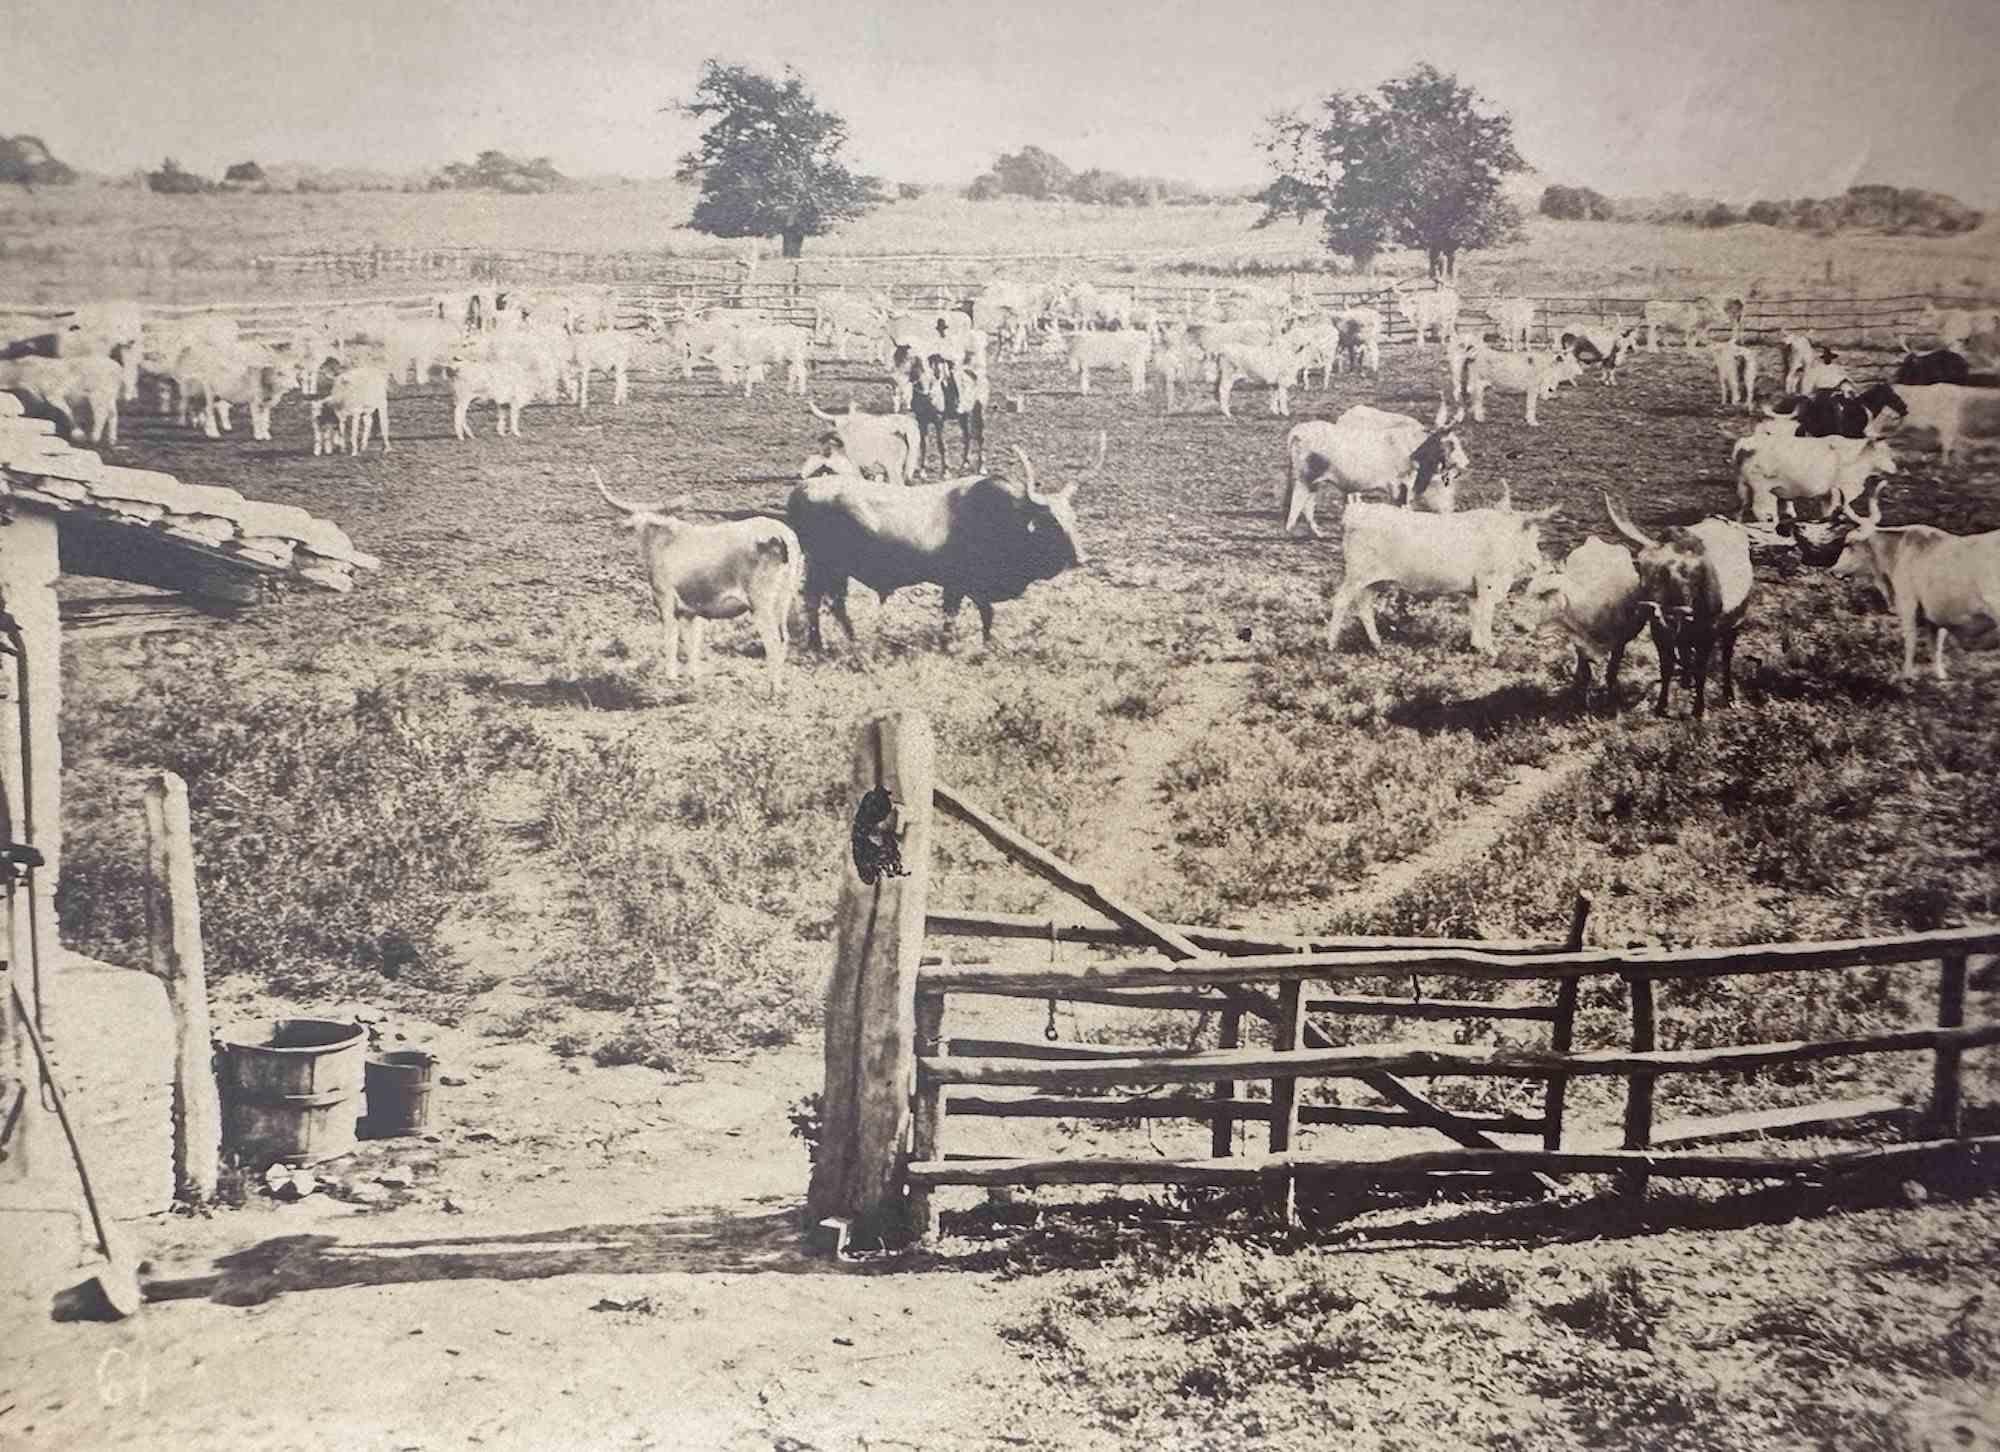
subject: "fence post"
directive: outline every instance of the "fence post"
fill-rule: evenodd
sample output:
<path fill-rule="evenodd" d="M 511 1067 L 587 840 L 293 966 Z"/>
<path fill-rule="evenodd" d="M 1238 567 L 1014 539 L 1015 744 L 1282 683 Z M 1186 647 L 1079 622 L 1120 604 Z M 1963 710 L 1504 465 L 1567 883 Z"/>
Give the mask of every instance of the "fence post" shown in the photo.
<path fill-rule="evenodd" d="M 1653 1117 L 1654 1074 L 1634 1072 L 1629 1079 L 1625 1121 L 1624 1149 L 1643 1150 L 1650 1146 Z M 1639 975 L 1628 976 L 1632 1013 L 1632 1048 L 1635 1053 L 1651 1052 L 1657 1047 L 1653 979 Z M 1628 1172 L 1626 1187 L 1628 1193 L 1644 1196 L 1650 1178 L 1644 1168 Z"/>
<path fill-rule="evenodd" d="M 827 991 L 821 1145 L 806 1198 L 809 1224 L 830 1217 L 847 1219 L 859 1243 L 904 1237 L 908 1229 L 902 1171 L 912 1129 L 916 1047 L 916 982 L 922 950 L 930 860 L 934 741 L 929 719 L 919 710 L 891 710 L 868 719 L 858 733 L 850 782 L 851 842 L 843 842 L 836 930 L 837 958 Z M 860 810 L 878 788 L 887 793 L 890 807 L 886 820 Z M 883 864 L 892 843 L 901 859 L 900 869 Z"/>
<path fill-rule="evenodd" d="M 1271 1082 L 1270 1149 L 1274 1155 L 1292 1150 L 1298 1125 L 1298 1079 L 1274 1076 Z M 1281 984 L 1278 1018 L 1273 1027 L 1276 1050 L 1295 1053 L 1303 1047 L 1305 1020 L 1302 980 L 1290 979 Z M 1283 1225 L 1290 1227 L 1297 1222 L 1296 1174 L 1288 1169 L 1277 1172 L 1276 1181 L 1268 1189 L 1270 1208 Z"/>
<path fill-rule="evenodd" d="M 1578 978 L 1566 977 L 1558 985 L 1550 1045 L 1552 1053 L 1567 1054 L 1573 1048 L 1573 1029 L 1580 985 Z M 1568 1075 L 1552 1075 L 1546 1085 L 1543 1141 L 1545 1150 L 1558 1151 L 1561 1147 Z M 1592 903 L 1588 895 L 1579 892 L 1574 902 L 1571 921 L 1565 943 L 1565 951 L 1578 953 L 1582 949 L 1585 930 Z"/>
<path fill-rule="evenodd" d="M 214 1067 L 194 855 L 186 784 L 175 773 L 160 771 L 144 789 L 143 802 L 147 833 L 146 915 L 152 971 L 165 982 L 174 1014 L 176 1043 L 172 1128 L 176 1200 L 196 1207 L 214 1201 L 218 1185 L 221 1121 Z"/>
<path fill-rule="evenodd" d="M 1940 1045 L 1935 1051 L 1932 1108 L 1933 1131 L 1940 1136 L 1959 1137 L 1962 1133 L 1961 1085 L 1960 1081 L 1961 1047 Z M 1940 981 L 1938 1023 L 1941 1028 L 1963 1027 L 1966 989 L 1967 957 L 1963 952 L 1943 957 Z"/>
<path fill-rule="evenodd" d="M 1211 1122 L 1211 1156 L 1217 1158 L 1227 1157 L 1232 1153 L 1235 1122 L 1233 1115 L 1226 1111 L 1218 1111 Z M 1231 1005 L 1221 1010 L 1219 1030 L 1219 1046 L 1224 1049 L 1240 1048 L 1242 1011 Z M 1237 1089 L 1237 1080 L 1218 1081 L 1212 1095 L 1217 1101 L 1226 1103 L 1233 1100 Z"/>
<path fill-rule="evenodd" d="M 920 1080 L 913 1115 L 910 1160 L 920 1162 L 938 1159 L 945 1111 L 945 1090 L 942 1084 L 923 1084 Z M 943 1055 L 947 1052 L 945 992 L 921 993 L 916 999 L 915 1019 L 916 1053 L 919 1058 Z M 911 1190 L 908 1202 L 909 1233 L 920 1240 L 930 1237 L 936 1230 L 929 1188 Z"/>

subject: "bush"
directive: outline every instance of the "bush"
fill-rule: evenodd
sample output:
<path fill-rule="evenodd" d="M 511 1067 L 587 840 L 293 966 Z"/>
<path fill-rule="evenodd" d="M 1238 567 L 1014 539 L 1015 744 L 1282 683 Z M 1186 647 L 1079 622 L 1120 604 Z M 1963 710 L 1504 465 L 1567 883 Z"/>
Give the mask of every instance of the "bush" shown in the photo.
<path fill-rule="evenodd" d="M 458 894 L 483 886 L 490 844 L 479 801 L 480 783 L 496 760 L 495 745 L 455 696 L 407 682 L 370 687 L 341 702 L 285 690 L 245 700 L 240 683 L 251 672 L 215 661 L 169 678 L 117 708 L 112 722 L 78 708 L 67 752 L 127 769 L 84 777 L 73 794 L 72 840 L 57 905 L 67 937 L 87 950 L 143 963 L 143 846 L 137 826 L 139 772 L 164 767 L 186 780 L 195 837 L 204 940 L 212 975 L 244 974 L 272 991 L 297 996 L 368 996 L 392 981 L 425 990 L 455 987 L 457 970 L 438 933 Z"/>
<path fill-rule="evenodd" d="M 1618 210 L 1610 200 L 1591 188 L 1552 185 L 1544 189 L 1538 208 L 1542 215 L 1561 220 L 1607 221 L 1615 219 Z"/>
<path fill-rule="evenodd" d="M 1788 210 L 1785 204 L 1768 200 L 1760 200 L 1751 204 L 1744 216 L 1746 220 L 1753 223 L 1772 226 L 1782 226 L 1788 215 Z"/>
<path fill-rule="evenodd" d="M 159 170 L 147 174 L 147 184 L 152 191 L 159 194 L 197 194 L 213 190 L 215 185 L 206 178 L 182 169 L 174 158 L 167 157 Z"/>
<path fill-rule="evenodd" d="M 1742 216 L 1726 203 L 1716 202 L 1700 215 L 1700 225 L 1709 228 L 1715 228 L 1732 225 L 1742 220 Z"/>

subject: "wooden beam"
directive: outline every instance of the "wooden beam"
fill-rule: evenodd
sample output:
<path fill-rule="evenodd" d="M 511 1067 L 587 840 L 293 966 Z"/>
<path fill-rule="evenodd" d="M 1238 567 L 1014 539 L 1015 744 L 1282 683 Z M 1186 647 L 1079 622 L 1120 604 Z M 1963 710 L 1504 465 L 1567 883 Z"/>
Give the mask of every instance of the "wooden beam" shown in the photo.
<path fill-rule="evenodd" d="M 913 1109 L 910 1155 L 915 1161 L 940 1158 L 943 1123 L 946 1115 L 946 1097 L 942 1086 L 932 1085 L 919 1089 Z M 940 993 L 918 995 L 915 1007 L 915 1051 L 919 1056 L 944 1053 L 946 1042 L 944 1032 L 948 996 Z M 921 1241 L 934 1235 L 936 1227 L 929 1190 L 912 1186 L 908 1198 L 909 1232 Z"/>
<path fill-rule="evenodd" d="M 1043 1097 L 1007 1098 L 958 1094 L 948 1100 L 948 1116 L 1012 1118 L 1135 1119 L 1181 1119 L 1222 1123 L 1236 1119 L 1263 1120 L 1269 1116 L 1270 1102 L 1237 1096 L 1205 1098 L 1193 1095 L 1165 1095 L 1128 1098 L 1098 1097 Z M 1299 1124 L 1405 1128 L 1429 1128 L 1427 1123 L 1399 1110 L 1309 1103 L 1300 1105 L 1297 1114 Z M 1465 1128 L 1512 1134 L 1538 1134 L 1542 1121 L 1532 1117 L 1504 1114 L 1460 1114 L 1453 1117 Z"/>
<path fill-rule="evenodd" d="M 1238 1085 L 1232 1080 L 1220 1080 L 1213 1086 L 1211 1103 L 1211 1156 L 1228 1157 L 1233 1151 L 1236 1115 L 1233 1111 Z M 1218 1045 L 1225 1050 L 1234 1050 L 1241 1046 L 1242 1010 L 1233 1006 L 1223 1010 L 1219 1024 Z"/>
<path fill-rule="evenodd" d="M 175 1198 L 185 1205 L 200 1207 L 216 1200 L 220 1163 L 221 1115 L 214 1065 L 193 843 L 186 785 L 175 773 L 161 771 L 145 786 L 143 800 L 147 842 L 146 915 L 152 972 L 165 982 L 175 1021 L 175 1071 L 172 1113 Z"/>
<path fill-rule="evenodd" d="M 1225 954 L 1312 952 L 1367 952 L 1406 949 L 1458 949 L 1491 953 L 1546 953 L 1558 950 L 1561 944 L 1522 940 L 1461 940 L 1372 935 L 1294 937 L 1234 929 L 1182 924 L 1167 924 L 1206 952 Z M 926 933 L 931 936 L 961 936 L 1075 943 L 1098 946 L 1143 947 L 1152 940 L 1123 925 L 1031 915 L 994 913 L 963 909 L 935 909 L 927 916 Z"/>
<path fill-rule="evenodd" d="M 2000 1135 L 1912 1143 L 1808 1157 L 1748 1156 L 1640 1151 L 1443 1150 L 1364 1159 L 1337 1159 L 1301 1153 L 1228 1158 L 1075 1158 L 913 1162 L 907 1169 L 913 1185 L 1171 1184 L 1254 1185 L 1276 1170 L 1309 1180 L 1342 1179 L 1361 1181 L 1411 1174 L 1458 1174 L 1470 1172 L 1625 1175 L 1637 1170 L 1665 1178 L 1748 1180 L 1781 1179 L 1829 1180 L 1844 1175 L 1937 1160 L 2000 1161 Z"/>
<path fill-rule="evenodd" d="M 1568 1054 L 1573 1048 L 1574 1022 L 1579 994 L 1579 981 L 1570 977 L 1559 982 L 1554 1005 L 1550 1046 L 1553 1053 Z M 1543 1140 L 1545 1149 L 1552 1151 L 1562 1148 L 1567 1085 L 1565 1076 L 1550 1077 L 1545 1087 Z M 1587 895 L 1579 892 L 1574 901 L 1571 919 L 1564 947 L 1568 952 L 1581 952 L 1593 900 Z"/>
<path fill-rule="evenodd" d="M 2000 1043 L 2000 1023 L 1948 1029 L 1917 1029 L 1818 1041 L 1757 1043 L 1697 1050 L 1654 1051 L 1598 1050 L 1559 1056 L 1538 1051 L 1457 1046 L 1372 1045 L 1335 1049 L 1308 1049 L 1292 1054 L 1263 1049 L 1214 1050 L 1157 1057 L 1060 1064 L 1017 1059 L 920 1058 L 918 1070 L 944 1084 L 1015 1085 L 1052 1090 L 1143 1084 L 1200 1083 L 1279 1076 L 1368 1078 L 1373 1075 L 1545 1078 L 1554 1073 L 1619 1077 L 1677 1072 L 1735 1073 L 1778 1065 L 1871 1053 L 1932 1050 L 1947 1043 L 1971 1049 Z"/>
<path fill-rule="evenodd" d="M 1857 1099 L 1820 1102 L 1771 1110 L 1746 1111 L 1717 1116 L 1687 1116 L 1656 1123 L 1651 1132 L 1651 1146 L 1656 1149 L 1676 1145 L 1710 1144 L 1763 1135 L 1781 1134 L 1796 1129 L 1854 1126 L 1894 1118 L 1905 1111 L 1901 1101 L 1889 1095 Z M 1576 1140 L 1575 1148 L 1587 1151 L 1602 1151 L 1623 1147 L 1623 1129 L 1581 1134 Z"/>
<path fill-rule="evenodd" d="M 1299 1125 L 1299 1080 L 1291 1076 L 1274 1076 L 1270 1085 L 1269 1148 L 1272 1155 L 1282 1155 L 1293 1149 Z M 1281 1056 L 1294 1056 L 1303 1048 L 1306 1023 L 1301 984 L 1296 980 L 1285 982 L 1280 991 L 1280 1019 L 1275 1027 L 1274 1046 Z M 1270 1210 L 1281 1225 L 1291 1227 L 1297 1224 L 1296 1180 L 1288 1173 L 1279 1171 L 1267 1189 Z"/>
<path fill-rule="evenodd" d="M 1934 1057 L 1931 1120 L 1937 1134 L 1956 1137 L 1962 1130 L 1960 1067 L 1962 1051 L 1958 1045 L 1939 1045 Z M 1955 1029 L 1963 1025 L 1967 981 L 1967 954 L 1959 952 L 1944 955 L 1941 966 L 1938 1021 L 1941 1028 Z"/>
<path fill-rule="evenodd" d="M 1634 1072 L 1628 1083 L 1624 1122 L 1624 1149 L 1643 1150 L 1650 1144 L 1653 1113 L 1654 1074 Z M 1641 977 L 1630 980 L 1632 1025 L 1631 1044 L 1635 1055 L 1652 1053 L 1656 1044 L 1655 1006 L 1651 979 Z M 1627 1178 L 1626 1187 L 1631 1194 L 1643 1195 L 1648 1184 L 1644 1170 L 1637 1170 Z"/>
<path fill-rule="evenodd" d="M 1393 1017 L 1427 1020 L 1453 1020 L 1470 1018 L 1554 1022 L 1558 1011 L 1553 1005 L 1513 1005 L 1473 1000 L 1422 1000 L 1388 997 L 1349 996 L 1308 1000 L 1309 1012 L 1343 1015 Z"/>

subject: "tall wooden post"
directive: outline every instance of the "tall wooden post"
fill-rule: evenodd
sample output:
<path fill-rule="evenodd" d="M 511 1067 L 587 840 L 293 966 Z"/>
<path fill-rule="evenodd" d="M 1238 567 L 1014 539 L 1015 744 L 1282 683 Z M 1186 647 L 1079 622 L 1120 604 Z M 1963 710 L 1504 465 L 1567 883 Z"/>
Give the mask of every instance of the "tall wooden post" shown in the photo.
<path fill-rule="evenodd" d="M 1227 1157 L 1232 1153 L 1235 1121 L 1233 1115 L 1226 1110 L 1217 1110 L 1211 1122 L 1211 1156 L 1217 1158 Z M 1231 1004 L 1220 1011 L 1219 1047 L 1223 1049 L 1240 1048 L 1242 1009 Z M 1238 1083 L 1232 1079 L 1217 1082 L 1212 1097 L 1224 1104 L 1233 1101 Z"/>
<path fill-rule="evenodd" d="M 808 1219 L 842 1218 L 862 1244 L 908 1234 L 902 1175 L 912 1129 L 916 1050 L 916 982 L 922 949 L 929 876 L 934 740 L 929 721 L 921 712 L 897 709 L 864 722 L 857 738 L 848 801 L 853 841 L 843 840 L 837 927 L 837 957 L 827 994 L 821 1143 L 807 1198 Z M 888 794 L 889 816 L 871 827 L 857 813 L 877 787 Z M 871 836 L 877 844 L 895 843 L 904 875 L 890 875 L 876 850 L 863 850 Z"/>
<path fill-rule="evenodd" d="M 1298 1125 L 1298 1080 L 1294 1077 L 1274 1077 L 1271 1083 L 1271 1100 L 1269 1148 L 1274 1155 L 1294 1149 Z M 1302 981 L 1290 978 L 1281 984 L 1278 1019 L 1274 1025 L 1275 1048 L 1281 1052 L 1294 1052 L 1303 1048 L 1306 1023 Z M 1270 1192 L 1271 1208 L 1281 1223 L 1287 1227 L 1297 1224 L 1296 1175 L 1289 1170 L 1279 1171 Z"/>
<path fill-rule="evenodd" d="M 1933 1130 L 1939 1136 L 1958 1137 L 1962 1132 L 1960 1067 L 1963 1050 L 1956 1046 L 1940 1046 L 1935 1050 L 1932 1112 Z M 1966 990 L 1967 954 L 1955 953 L 1943 958 L 1940 982 L 1938 1022 L 1940 1028 L 1963 1027 Z"/>
<path fill-rule="evenodd" d="M 218 1091 L 213 1067 L 208 1000 L 186 783 L 176 775 L 162 770 L 143 792 L 148 848 L 146 907 L 151 966 L 166 986 L 175 1017 L 175 1081 L 173 1107 L 173 1157 L 177 1200 L 195 1206 L 215 1199 L 219 1167 L 221 1127 Z"/>
<path fill-rule="evenodd" d="M 939 1158 L 946 1107 L 945 1087 L 931 1082 L 919 1086 L 914 1107 L 910 1159 L 921 1162 Z M 946 995 L 942 991 L 920 995 L 916 1001 L 916 1054 L 921 1058 L 943 1055 L 947 1050 L 946 1023 Z M 910 1234 L 919 1239 L 928 1238 L 936 1231 L 929 1188 L 911 1189 L 908 1198 L 908 1226 Z"/>
<path fill-rule="evenodd" d="M 1553 1053 L 1566 1054 L 1572 1049 L 1574 1022 L 1579 993 L 1579 981 L 1575 976 L 1562 979 L 1558 986 L 1550 1046 Z M 1561 1147 L 1568 1075 L 1552 1075 L 1545 1086 L 1544 1149 L 1557 1152 Z M 1575 900 L 1564 950 L 1571 952 L 1581 951 L 1592 900 L 1580 892 Z"/>
<path fill-rule="evenodd" d="M 1634 1072 L 1629 1079 L 1625 1121 L 1624 1147 L 1630 1151 L 1650 1148 L 1653 1115 L 1654 1074 Z M 1628 978 L 1632 1009 L 1632 1049 L 1638 1053 L 1650 1052 L 1656 1048 L 1656 1030 L 1653 979 L 1642 976 Z M 1626 1183 L 1628 1194 L 1644 1195 L 1650 1178 L 1644 1169 L 1629 1173 Z"/>

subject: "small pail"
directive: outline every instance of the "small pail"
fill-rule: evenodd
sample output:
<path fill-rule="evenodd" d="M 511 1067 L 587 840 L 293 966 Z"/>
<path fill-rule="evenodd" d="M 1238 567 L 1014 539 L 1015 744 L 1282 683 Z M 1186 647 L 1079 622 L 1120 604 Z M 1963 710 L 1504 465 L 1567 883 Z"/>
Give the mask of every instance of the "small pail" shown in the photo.
<path fill-rule="evenodd" d="M 435 1056 L 423 1050 L 398 1050 L 371 1057 L 365 1063 L 365 1084 L 367 1115 L 364 1130 L 368 1138 L 391 1137 L 421 1131 L 427 1124 Z"/>
<path fill-rule="evenodd" d="M 349 1152 L 354 1147 L 357 1101 L 362 1085 L 365 1032 L 361 1024 L 307 1019 L 282 1019 L 239 1026 L 218 1036 L 217 1072 L 223 1112 L 223 1150 L 246 1169 L 261 1170 L 276 1162 L 300 1166 L 315 1164 Z"/>

